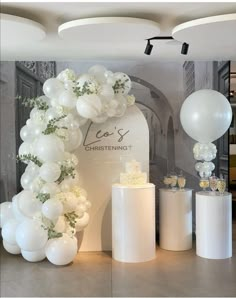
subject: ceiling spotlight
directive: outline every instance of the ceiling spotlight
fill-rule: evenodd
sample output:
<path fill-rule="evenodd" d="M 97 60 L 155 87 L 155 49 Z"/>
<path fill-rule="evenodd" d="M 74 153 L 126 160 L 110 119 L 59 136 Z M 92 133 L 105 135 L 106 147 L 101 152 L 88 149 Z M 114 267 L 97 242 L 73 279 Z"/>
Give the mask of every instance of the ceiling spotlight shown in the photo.
<path fill-rule="evenodd" d="M 144 52 L 146 55 L 150 55 L 152 51 L 153 47 L 153 46 L 150 42 L 150 40 L 171 40 L 175 39 L 171 36 L 154 36 L 156 37 L 148 38 L 147 40 L 147 44 Z M 188 44 L 184 42 L 182 45 L 181 54 L 186 55 L 187 55 L 189 47 L 189 44 Z"/>
<path fill-rule="evenodd" d="M 187 55 L 189 47 L 189 44 L 188 44 L 184 42 L 182 45 L 181 54 L 186 55 Z"/>
<path fill-rule="evenodd" d="M 150 42 L 150 40 L 147 40 L 147 44 L 144 52 L 146 55 L 150 55 L 152 51 L 153 47 L 153 46 Z"/>

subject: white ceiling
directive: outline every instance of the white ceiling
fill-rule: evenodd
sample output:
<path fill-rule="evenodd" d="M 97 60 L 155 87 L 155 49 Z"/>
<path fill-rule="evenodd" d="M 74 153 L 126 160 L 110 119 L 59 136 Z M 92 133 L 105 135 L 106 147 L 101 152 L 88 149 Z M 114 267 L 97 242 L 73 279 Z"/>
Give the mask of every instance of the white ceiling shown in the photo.
<path fill-rule="evenodd" d="M 61 60 L 84 59 L 141 59 L 146 61 L 177 60 L 236 60 L 236 49 L 224 47 L 224 38 L 236 39 L 236 37 L 229 34 L 229 32 L 224 32 L 219 35 L 217 31 L 210 38 L 222 41 L 222 46 L 217 50 L 209 45 L 205 47 L 200 43 L 194 45 L 189 52 L 188 56 L 184 56 L 180 54 L 181 44 L 176 42 L 164 41 L 153 41 L 154 48 L 151 56 L 144 55 L 143 52 L 147 43 L 143 40 L 143 34 L 138 27 L 133 40 L 124 42 L 120 41 L 116 43 L 109 39 L 101 41 L 97 38 L 91 41 L 81 40 L 75 36 L 73 41 L 66 41 L 61 39 L 58 35 L 58 27 L 65 22 L 83 18 L 106 17 L 130 17 L 147 19 L 159 23 L 161 31 L 161 35 L 171 35 L 172 30 L 175 26 L 188 21 L 200 18 L 224 14 L 236 13 L 236 3 L 206 3 L 202 2 L 194 3 L 166 3 L 162 2 L 144 3 L 131 3 L 115 3 L 108 2 L 104 3 L 94 2 L 55 3 L 51 2 L 41 3 L 34 2 L 18 3 L 1 3 L 1 12 L 27 18 L 40 23 L 46 28 L 46 36 L 42 41 L 23 42 L 20 35 L 15 36 L 15 45 L 9 42 L 3 42 L 1 37 L 1 60 Z M 153 31 L 150 32 L 151 36 L 145 36 L 148 38 L 153 36 Z"/>

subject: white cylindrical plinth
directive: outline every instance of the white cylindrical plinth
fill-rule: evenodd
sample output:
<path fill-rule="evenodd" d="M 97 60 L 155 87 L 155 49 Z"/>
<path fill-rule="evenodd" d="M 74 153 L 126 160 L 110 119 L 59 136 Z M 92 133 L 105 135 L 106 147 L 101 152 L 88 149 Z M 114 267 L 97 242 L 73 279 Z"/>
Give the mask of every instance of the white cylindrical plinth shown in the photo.
<path fill-rule="evenodd" d="M 187 250 L 192 248 L 192 190 L 188 189 L 180 190 L 160 189 L 159 208 L 159 227 L 160 243 L 160 247 L 167 250 L 180 251 Z"/>
<path fill-rule="evenodd" d="M 232 195 L 228 193 L 221 195 L 217 192 L 205 192 L 201 191 L 196 193 L 196 251 L 197 255 L 204 258 L 215 259 L 223 259 L 232 257 Z"/>
<path fill-rule="evenodd" d="M 115 260 L 123 262 L 144 262 L 155 258 L 156 254 L 155 225 L 155 185 L 151 184 L 147 184 L 140 186 L 127 186 L 116 184 L 112 188 L 112 255 Z"/>

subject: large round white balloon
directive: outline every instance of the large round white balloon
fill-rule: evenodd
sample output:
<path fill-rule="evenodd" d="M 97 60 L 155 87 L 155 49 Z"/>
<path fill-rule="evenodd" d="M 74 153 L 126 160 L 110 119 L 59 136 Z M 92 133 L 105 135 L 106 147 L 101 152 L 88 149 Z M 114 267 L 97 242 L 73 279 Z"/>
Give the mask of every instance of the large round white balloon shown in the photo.
<path fill-rule="evenodd" d="M 18 155 L 25 155 L 32 154 L 33 149 L 31 143 L 27 142 L 23 142 L 20 146 L 19 149 L 18 153 L 20 154 Z"/>
<path fill-rule="evenodd" d="M 0 204 L 0 227 L 2 228 L 5 223 L 10 219 L 14 218 L 14 214 L 12 208 L 12 202 L 4 202 Z"/>
<path fill-rule="evenodd" d="M 34 146 L 36 155 L 45 162 L 53 162 L 60 161 L 63 159 L 64 155 L 64 145 L 61 139 L 54 135 L 43 135 L 39 137 Z"/>
<path fill-rule="evenodd" d="M 34 138 L 29 127 L 26 125 L 22 127 L 20 131 L 20 135 L 21 139 L 25 142 L 31 142 L 33 139 Z"/>
<path fill-rule="evenodd" d="M 30 262 L 38 262 L 44 260 L 46 258 L 45 249 L 46 248 L 42 248 L 42 249 L 35 251 L 31 251 L 21 250 L 21 253 L 24 259 Z"/>
<path fill-rule="evenodd" d="M 62 237 L 58 238 L 50 239 L 47 244 L 46 247 L 46 255 L 49 261 L 55 265 L 66 265 L 73 261 L 77 253 L 77 241 L 73 240 L 75 239 L 68 236 L 68 235 L 64 233 Z"/>
<path fill-rule="evenodd" d="M 21 253 L 21 249 L 20 248 L 17 244 L 13 245 L 4 240 L 3 241 L 3 246 L 7 252 L 8 252 L 12 254 L 16 255 Z"/>
<path fill-rule="evenodd" d="M 34 214 L 40 211 L 42 207 L 42 203 L 37 199 L 36 198 L 33 192 L 27 190 L 23 190 L 19 195 L 18 202 L 18 206 L 19 210 L 23 215 L 28 217 L 31 218 L 35 215 Z"/>
<path fill-rule="evenodd" d="M 34 175 L 33 177 L 30 173 L 24 172 L 26 173 L 22 173 L 24 174 L 22 175 L 20 180 L 22 188 L 26 190 L 30 189 L 30 183 L 31 185 L 33 178 L 34 180 Z"/>
<path fill-rule="evenodd" d="M 59 200 L 55 199 L 52 198 L 43 203 L 42 208 L 42 212 L 44 216 L 52 220 L 54 220 L 58 218 L 63 212 L 63 206 L 61 202 Z"/>
<path fill-rule="evenodd" d="M 16 230 L 19 224 L 19 222 L 15 219 L 10 219 L 3 225 L 2 232 L 2 236 L 5 241 L 12 245 L 16 245 Z"/>
<path fill-rule="evenodd" d="M 60 167 L 57 163 L 51 162 L 46 162 L 40 167 L 39 174 L 41 178 L 47 182 L 55 182 L 60 176 L 61 172 Z"/>
<path fill-rule="evenodd" d="M 101 101 L 99 97 L 95 94 L 91 94 L 87 95 L 88 94 L 82 96 L 81 95 L 77 101 L 76 106 L 79 115 L 85 118 L 92 118 L 96 117 L 101 113 L 102 107 Z"/>
<path fill-rule="evenodd" d="M 63 91 L 60 95 L 58 100 L 59 104 L 65 107 L 70 109 L 75 107 L 76 106 L 76 102 L 77 98 L 75 94 L 71 91 L 70 90 L 67 90 Z"/>
<path fill-rule="evenodd" d="M 20 248 L 27 251 L 36 251 L 42 249 L 46 244 L 48 239 L 48 235 L 46 230 L 42 227 L 40 222 L 36 220 L 32 219 L 29 219 L 24 221 L 17 227 L 16 232 L 16 241 Z"/>
<path fill-rule="evenodd" d="M 46 96 L 50 98 L 56 98 L 64 91 L 64 87 L 62 83 L 58 79 L 54 78 L 49 78 L 51 79 L 46 80 L 43 86 L 43 91 Z"/>
<path fill-rule="evenodd" d="M 226 132 L 230 125 L 232 118 L 232 110 L 230 105 L 226 97 L 220 93 L 216 91 L 208 89 L 205 89 L 194 92 L 184 101 L 180 113 L 180 118 L 183 128 L 188 135 L 195 140 L 201 143 L 207 143 L 212 142 L 222 136 Z"/>

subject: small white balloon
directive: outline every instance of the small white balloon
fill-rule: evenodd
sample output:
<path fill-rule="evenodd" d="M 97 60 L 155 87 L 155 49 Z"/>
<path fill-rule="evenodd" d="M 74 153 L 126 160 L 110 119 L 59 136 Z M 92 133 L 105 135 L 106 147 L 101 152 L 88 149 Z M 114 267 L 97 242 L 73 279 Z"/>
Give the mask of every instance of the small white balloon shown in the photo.
<path fill-rule="evenodd" d="M 42 248 L 42 249 L 35 251 L 31 251 L 21 250 L 21 253 L 24 259 L 30 262 L 38 262 L 44 260 L 46 257 L 45 248 Z"/>
<path fill-rule="evenodd" d="M 106 82 L 106 78 L 105 73 L 107 70 L 104 66 L 100 65 L 95 65 L 91 67 L 90 67 L 88 71 L 88 73 L 96 78 L 96 79 L 99 83 L 103 83 Z"/>
<path fill-rule="evenodd" d="M 42 179 L 47 182 L 55 182 L 59 178 L 61 174 L 61 170 L 59 165 L 57 163 L 51 162 L 46 162 L 40 167 L 39 174 Z"/>
<path fill-rule="evenodd" d="M 21 139 L 25 142 L 29 142 L 30 143 L 33 139 L 34 138 L 29 127 L 26 125 L 22 127 L 20 131 L 20 135 Z"/>
<path fill-rule="evenodd" d="M 52 196 L 60 192 L 60 188 L 59 185 L 53 182 L 54 183 L 48 183 L 44 184 L 40 191 L 42 193 L 46 194 L 50 194 L 50 196 Z"/>
<path fill-rule="evenodd" d="M 53 199 L 48 199 L 47 201 L 43 203 L 42 207 L 42 211 L 43 215 L 49 219 L 54 220 L 58 218 L 63 212 L 63 206 L 61 202 L 59 200 L 52 198 Z"/>
<path fill-rule="evenodd" d="M 14 219 L 15 218 L 19 221 L 21 222 L 22 221 L 28 218 L 29 217 L 24 216 L 19 209 L 18 202 L 19 198 L 19 194 L 17 195 L 15 195 L 12 200 L 12 210 L 14 215 Z"/>
<path fill-rule="evenodd" d="M 85 212 L 82 218 L 78 218 L 76 221 L 76 223 L 75 227 L 77 232 L 81 231 L 87 226 L 89 222 L 89 218 L 90 218 L 88 213 L 86 212 Z"/>
<path fill-rule="evenodd" d="M 102 107 L 101 101 L 99 97 L 95 94 L 88 94 L 90 95 L 86 95 L 80 96 L 78 100 L 77 99 L 76 107 L 79 114 L 81 116 L 85 118 L 92 118 L 96 117 L 101 113 Z"/>
<path fill-rule="evenodd" d="M 33 178 L 34 180 L 34 175 L 33 177 L 30 173 L 26 172 L 21 176 L 20 182 L 23 189 L 28 190 L 30 189 L 30 183 L 31 185 Z"/>
<path fill-rule="evenodd" d="M 64 87 L 62 83 L 58 79 L 54 78 L 49 78 L 51 79 L 46 80 L 43 86 L 43 91 L 46 96 L 50 98 L 55 98 L 59 97 L 62 92 L 64 91 Z"/>
<path fill-rule="evenodd" d="M 20 154 L 18 155 L 25 155 L 32 154 L 33 149 L 31 143 L 27 142 L 23 142 L 20 146 L 19 149 L 18 153 Z M 29 162 L 24 162 L 27 163 Z"/>
<path fill-rule="evenodd" d="M 2 232 L 2 236 L 4 240 L 8 243 L 12 245 L 16 245 L 16 230 L 19 224 L 19 222 L 15 219 L 10 219 L 3 225 Z"/>
<path fill-rule="evenodd" d="M 114 73 L 114 78 L 116 82 L 119 87 L 115 89 L 115 92 L 116 94 L 127 95 L 131 89 L 132 85 L 131 81 L 128 75 L 124 73 L 120 72 L 116 72 L 118 73 Z M 114 84 L 113 88 L 115 86 Z"/>
<path fill-rule="evenodd" d="M 24 221 L 17 227 L 16 232 L 16 241 L 20 248 L 27 251 L 36 251 L 42 249 L 46 244 L 48 239 L 48 235 L 47 232 L 41 225 L 37 220 L 31 219 L 29 219 Z"/>
<path fill-rule="evenodd" d="M 21 249 L 20 248 L 17 244 L 13 245 L 4 240 L 3 241 L 3 246 L 6 251 L 12 254 L 17 255 L 21 253 Z"/>
<path fill-rule="evenodd" d="M 70 90 L 67 90 L 63 91 L 60 95 L 58 99 L 58 103 L 63 106 L 70 109 L 74 108 L 76 106 L 76 102 L 77 98 L 75 94 L 71 91 Z"/>
<path fill-rule="evenodd" d="M 50 239 L 47 244 L 46 247 L 46 255 L 49 261 L 55 265 L 66 265 L 72 262 L 75 257 L 77 253 L 77 242 L 66 234 L 64 233 L 62 237 L 58 238 Z"/>
<path fill-rule="evenodd" d="M 66 229 L 66 224 L 64 216 L 59 216 L 57 221 L 54 227 L 54 230 L 58 233 L 64 233 Z"/>

